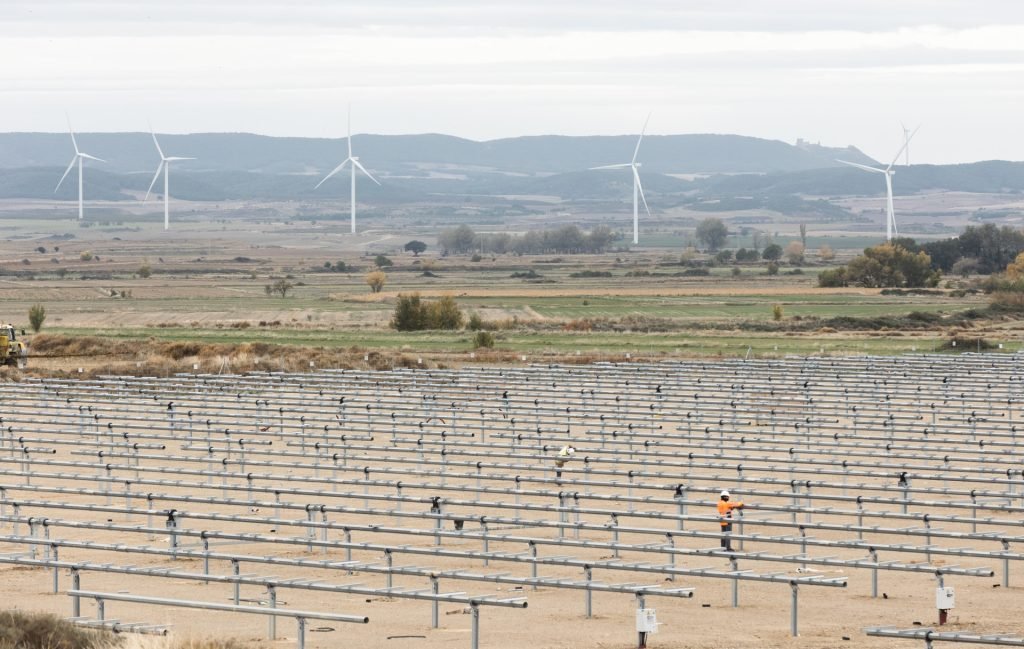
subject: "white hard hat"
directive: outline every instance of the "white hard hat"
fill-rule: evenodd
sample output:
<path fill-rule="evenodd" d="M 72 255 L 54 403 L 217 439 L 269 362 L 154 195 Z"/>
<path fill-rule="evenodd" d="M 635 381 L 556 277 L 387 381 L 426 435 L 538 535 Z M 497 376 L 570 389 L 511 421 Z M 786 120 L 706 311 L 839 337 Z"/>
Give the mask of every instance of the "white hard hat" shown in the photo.
<path fill-rule="evenodd" d="M 726 490 L 722 490 L 720 496 L 723 497 L 730 497 L 730 495 L 728 491 Z"/>

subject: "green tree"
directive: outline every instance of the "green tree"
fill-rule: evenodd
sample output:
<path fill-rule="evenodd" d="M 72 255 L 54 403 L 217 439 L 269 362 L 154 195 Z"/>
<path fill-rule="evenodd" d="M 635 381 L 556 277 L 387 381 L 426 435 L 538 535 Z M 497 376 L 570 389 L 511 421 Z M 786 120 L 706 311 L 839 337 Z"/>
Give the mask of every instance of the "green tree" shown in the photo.
<path fill-rule="evenodd" d="M 393 262 L 389 258 L 382 254 L 378 254 L 374 259 L 374 263 L 377 268 L 382 268 L 389 267 L 393 266 Z"/>
<path fill-rule="evenodd" d="M 35 333 L 38 333 L 41 329 L 46 318 L 45 306 L 37 303 L 30 307 L 28 314 L 30 326 Z"/>
<path fill-rule="evenodd" d="M 886 243 L 865 249 L 864 253 L 850 262 L 845 269 L 846 283 L 871 288 L 903 287 L 912 288 L 938 285 L 939 273 L 932 270 L 930 257 L 925 251 L 911 252 L 899 245 Z"/>
<path fill-rule="evenodd" d="M 696 237 L 709 251 L 716 251 L 725 244 L 728 236 L 728 230 L 724 223 L 720 219 L 711 217 L 703 220 L 696 228 Z"/>
<path fill-rule="evenodd" d="M 399 294 L 390 324 L 391 327 L 399 331 L 418 331 L 425 328 L 425 314 L 419 293 L 414 293 L 409 295 Z"/>
<path fill-rule="evenodd" d="M 782 247 L 776 243 L 772 243 L 765 247 L 761 254 L 762 259 L 769 261 L 778 261 L 781 257 L 783 253 Z"/>
<path fill-rule="evenodd" d="M 418 257 L 420 253 L 424 252 L 427 248 L 427 244 L 421 241 L 417 240 L 412 240 L 405 244 L 404 249 L 407 252 L 411 252 Z"/>
<path fill-rule="evenodd" d="M 478 331 L 473 338 L 473 343 L 474 349 L 487 348 L 493 348 L 495 343 L 494 335 L 487 331 Z"/>

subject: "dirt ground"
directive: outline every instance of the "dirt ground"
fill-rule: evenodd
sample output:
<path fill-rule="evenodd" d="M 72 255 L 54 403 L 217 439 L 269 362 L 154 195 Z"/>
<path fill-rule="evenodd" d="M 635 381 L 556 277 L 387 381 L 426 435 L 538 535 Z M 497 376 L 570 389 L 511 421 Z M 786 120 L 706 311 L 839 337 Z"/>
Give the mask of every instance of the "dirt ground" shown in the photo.
<path fill-rule="evenodd" d="M 653 648 L 719 649 L 872 647 L 911 646 L 906 642 L 864 636 L 863 628 L 876 625 L 906 628 L 935 623 L 935 579 L 929 574 L 881 571 L 878 599 L 870 597 L 870 571 L 810 566 L 805 574 L 849 578 L 845 589 L 803 585 L 799 591 L 799 638 L 789 636 L 791 591 L 787 584 L 740 582 L 738 609 L 731 606 L 731 580 L 681 576 L 671 585 L 658 575 L 595 570 L 597 581 L 696 588 L 692 600 L 653 596 L 647 599 L 663 626 L 647 645 Z M 494 649 L 628 648 L 636 645 L 634 626 L 635 599 L 629 594 L 594 593 L 594 618 L 584 618 L 584 592 L 544 587 L 537 589 L 442 579 L 441 592 L 462 591 L 474 596 L 527 597 L 527 610 L 481 607 L 480 646 Z M 469 646 L 471 617 L 464 605 L 441 604 L 440 629 L 430 629 L 430 603 L 396 598 L 313 593 L 280 588 L 278 607 L 370 616 L 369 625 L 310 622 L 309 647 L 340 649 L 357 646 L 432 649 Z M 946 584 L 956 587 L 957 605 L 945 630 L 1024 633 L 1024 620 L 1012 613 L 1024 606 L 1024 596 L 1012 572 L 1010 589 L 1001 587 L 1000 566 L 993 561 L 936 557 L 934 565 L 988 566 L 997 572 L 995 577 L 946 577 Z M 283 618 L 277 622 L 279 641 L 267 641 L 267 620 L 261 617 L 107 602 L 107 618 L 169 625 L 180 636 L 232 636 L 257 646 L 289 646 L 295 640 L 295 624 Z M 84 572 L 82 589 L 230 603 L 231 586 L 180 580 L 133 577 Z M 4 566 L 0 568 L 0 607 L 70 614 L 72 601 L 64 594 L 50 594 L 51 572 Z M 107 502 L 100 494 L 59 495 L 10 490 L 7 503 L 22 501 L 21 514 L 144 525 L 146 517 L 35 507 L 24 501 L 41 500 L 99 504 Z M 247 565 L 242 573 L 384 588 L 384 578 L 380 574 Z M 60 559 L 164 567 L 176 570 L 203 571 L 199 559 L 164 560 L 158 557 L 68 549 Z M 215 541 L 212 551 L 318 559 L 345 560 L 344 550 L 321 551 L 256 542 Z M 526 565 L 496 562 L 485 568 L 481 562 L 397 554 L 394 565 L 529 575 Z M 53 528 L 51 537 L 167 548 L 167 536 Z M 191 521 L 185 528 L 251 532 L 276 537 L 302 537 L 300 528 L 270 530 L 268 524 Z M 336 514 L 330 520 L 384 526 L 427 526 L 429 522 L 380 514 Z M 433 539 L 381 533 L 354 533 L 353 541 L 430 548 Z M 219 496 L 218 483 L 196 484 L 137 488 L 139 492 Z M 155 508 L 251 515 L 248 503 L 180 506 L 164 501 Z M 541 556 L 563 555 L 598 561 L 610 557 L 607 549 L 543 547 Z M 729 570 L 729 563 L 721 557 L 677 557 L 678 567 Z M 185 451 L 171 443 L 162 460 L 145 460 L 147 466 L 196 467 L 179 459 Z M 744 561 L 741 569 L 795 574 L 794 564 Z M 352 486 L 352 497 L 339 498 L 325 491 L 315 497 L 322 502 L 362 507 L 361 490 Z M 96 489 L 98 483 L 36 477 L 31 484 Z M 579 569 L 540 566 L 540 576 L 581 580 Z M 243 605 L 267 602 L 262 587 L 242 586 Z M 479 551 L 479 540 L 445 538 L 443 548 Z M 57 444 L 58 453 L 46 460 L 84 460 L 80 449 Z M 705 550 L 717 546 L 716 540 L 679 538 L 675 546 Z M 797 554 L 799 546 L 760 545 L 747 540 L 745 549 Z M 622 560 L 663 564 L 662 554 L 623 552 Z M 811 556 L 865 557 L 864 551 L 812 549 Z M 418 577 L 395 577 L 395 586 L 429 589 L 428 581 Z M 754 515 L 759 504 L 789 504 L 787 492 L 749 504 Z M 492 542 L 490 551 L 524 552 L 523 544 Z M 355 551 L 354 559 L 381 564 L 381 553 Z M 508 529 L 508 533 L 549 537 L 555 532 L 530 529 Z M 915 561 L 920 555 L 882 554 L 881 560 Z M 651 543 L 652 537 L 623 535 L 623 543 Z M 215 574 L 229 574 L 230 566 L 214 560 L 210 570 Z M 275 470 L 287 475 L 309 475 L 308 467 Z M 688 529 L 715 530 L 715 522 L 689 523 Z M 584 532 L 582 538 L 608 542 L 608 534 Z M 452 477 L 447 489 L 478 484 Z M 83 600 L 82 615 L 95 616 L 95 604 Z M 750 471 L 749 477 L 775 477 L 780 471 Z M 407 496 L 429 496 L 434 492 L 410 487 Z M 936 539 L 936 546 L 965 546 L 969 543 Z M 0 543 L 0 554 L 15 552 L 21 546 Z M 71 585 L 67 573 L 60 574 L 61 593 Z M 13 484 L 23 479 L 0 474 L 0 483 Z M 900 537 L 881 535 L 879 543 L 900 543 Z M 818 538 L 850 538 L 849 534 L 820 533 Z M 827 521 L 854 524 L 853 517 L 831 517 Z M 14 534 L 11 523 L 0 525 L 0 535 Z M 942 529 L 966 531 L 967 525 L 945 524 Z M 483 486 L 507 487 L 506 481 L 484 481 Z M 302 521 L 305 515 L 293 512 L 282 517 Z M 4 463 L 0 470 L 16 471 L 17 463 Z M 108 503 L 117 507 L 124 501 L 116 496 Z M 370 493 L 393 493 L 381 486 Z M 358 475 L 359 457 L 350 460 Z M 342 540 L 337 529 L 328 538 Z M 524 497 L 523 503 L 546 501 Z M 604 524 L 602 517 L 583 518 Z"/>

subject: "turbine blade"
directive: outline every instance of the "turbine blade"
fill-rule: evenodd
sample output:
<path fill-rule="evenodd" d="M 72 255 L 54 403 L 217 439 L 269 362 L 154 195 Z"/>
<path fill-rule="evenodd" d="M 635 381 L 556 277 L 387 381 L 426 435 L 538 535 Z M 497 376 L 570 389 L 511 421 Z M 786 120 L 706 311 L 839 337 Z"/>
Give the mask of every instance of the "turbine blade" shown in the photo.
<path fill-rule="evenodd" d="M 162 161 L 166 159 L 157 139 L 155 132 L 151 132 L 152 137 Z"/>
<path fill-rule="evenodd" d="M 652 216 L 645 198 L 638 170 L 637 170 L 635 166 L 633 168 L 634 179 L 637 185 L 639 192 L 640 197 L 642 201 L 646 211 L 649 216 Z"/>
<path fill-rule="evenodd" d="M 878 173 L 886 173 L 886 170 L 878 168 L 868 166 L 857 163 L 841 160 L 837 159 L 836 161 L 847 165 L 861 169 L 867 171 Z"/>
<path fill-rule="evenodd" d="M 351 158 L 348 158 L 340 164 L 322 179 L 314 188 L 315 189 L 319 188 L 321 185 L 334 175 L 343 169 L 347 163 L 351 160 Z"/>
<path fill-rule="evenodd" d="M 631 167 L 633 165 L 630 163 L 623 163 L 619 164 L 607 165 L 589 168 L 589 170 L 595 170 L 614 169 Z"/>
<path fill-rule="evenodd" d="M 76 155 L 80 152 L 79 151 L 69 116 L 66 113 L 66 117 L 69 129 L 69 133 L 71 137 Z"/>
<path fill-rule="evenodd" d="M 645 133 L 651 114 L 650 112 L 646 119 L 640 135 L 636 145 L 633 157 L 631 162 L 635 163 L 637 158 L 641 143 Z"/>
<path fill-rule="evenodd" d="M 921 126 L 919 126 L 910 132 L 909 136 L 905 136 L 904 142 L 890 164 L 888 165 L 887 170 L 892 168 L 900 156 L 907 147 Z"/>
<path fill-rule="evenodd" d="M 198 158 L 192 157 L 175 157 L 171 156 L 173 157 L 168 157 L 163 160 L 168 161 L 176 161 L 191 160 L 195 160 Z"/>
<path fill-rule="evenodd" d="M 107 161 L 90 155 L 88 154 L 79 152 L 79 156 L 83 158 L 91 159 L 92 160 L 102 162 L 107 162 Z"/>
<path fill-rule="evenodd" d="M 376 183 L 376 184 L 381 185 L 381 183 L 368 172 L 359 161 L 352 157 L 353 164 L 359 169 L 368 177 Z"/>
<path fill-rule="evenodd" d="M 160 174 L 163 169 L 165 162 L 162 160 L 159 165 L 148 189 L 145 197 L 144 202 L 148 200 L 152 189 L 160 175 Z"/>
<path fill-rule="evenodd" d="M 63 181 L 71 171 L 75 164 L 78 159 L 77 153 L 72 159 L 69 165 L 55 188 L 54 193 L 58 191 Z"/>
<path fill-rule="evenodd" d="M 348 154 L 349 158 L 352 158 L 352 152 L 351 129 L 351 104 L 348 108 L 347 133 L 347 138 Z"/>

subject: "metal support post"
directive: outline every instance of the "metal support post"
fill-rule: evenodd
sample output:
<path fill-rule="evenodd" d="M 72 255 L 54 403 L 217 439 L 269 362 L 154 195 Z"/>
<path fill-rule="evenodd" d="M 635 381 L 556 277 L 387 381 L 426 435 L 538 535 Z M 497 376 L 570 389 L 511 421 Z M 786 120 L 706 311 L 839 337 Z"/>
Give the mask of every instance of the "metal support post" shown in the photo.
<path fill-rule="evenodd" d="M 431 609 L 431 628 L 439 628 L 439 602 L 436 598 L 432 600 Z M 439 578 L 435 575 L 430 575 L 431 591 L 435 596 L 439 594 L 440 591 L 439 586 Z"/>
<path fill-rule="evenodd" d="M 71 570 L 72 588 L 76 592 L 80 590 L 80 583 L 81 579 L 79 570 L 73 567 Z M 81 616 L 80 598 L 77 594 L 72 597 L 72 616 L 77 618 Z"/>
<path fill-rule="evenodd" d="M 269 608 L 274 609 L 277 607 L 277 602 L 276 587 L 272 585 L 267 585 L 268 601 Z M 268 615 L 268 640 L 276 640 L 276 615 Z"/>
<path fill-rule="evenodd" d="M 733 578 L 732 583 L 732 608 L 738 608 L 738 596 L 739 578 Z M 734 573 L 738 572 L 738 560 L 734 557 L 730 557 L 730 568 Z"/>
<path fill-rule="evenodd" d="M 791 582 L 791 590 L 792 594 L 791 603 L 792 608 L 791 613 L 791 634 L 794 638 L 799 636 L 798 629 L 798 584 L 795 582 Z"/>
<path fill-rule="evenodd" d="M 872 598 L 878 598 L 878 556 L 877 552 L 874 548 L 870 548 L 869 551 L 870 559 L 876 565 L 872 568 L 871 579 L 871 586 Z"/>
<path fill-rule="evenodd" d="M 476 602 L 470 602 L 471 614 L 471 649 L 479 649 L 479 615 L 480 617 L 479 604 Z"/>
<path fill-rule="evenodd" d="M 646 649 L 647 632 L 638 631 L 638 649 Z M 644 594 L 638 592 L 636 595 L 637 610 L 639 611 L 645 609 L 645 598 Z"/>
<path fill-rule="evenodd" d="M 590 588 L 590 584 L 592 581 L 592 567 L 588 565 L 584 567 L 584 574 L 587 585 L 585 589 L 585 615 L 587 619 L 592 619 L 592 592 Z"/>

